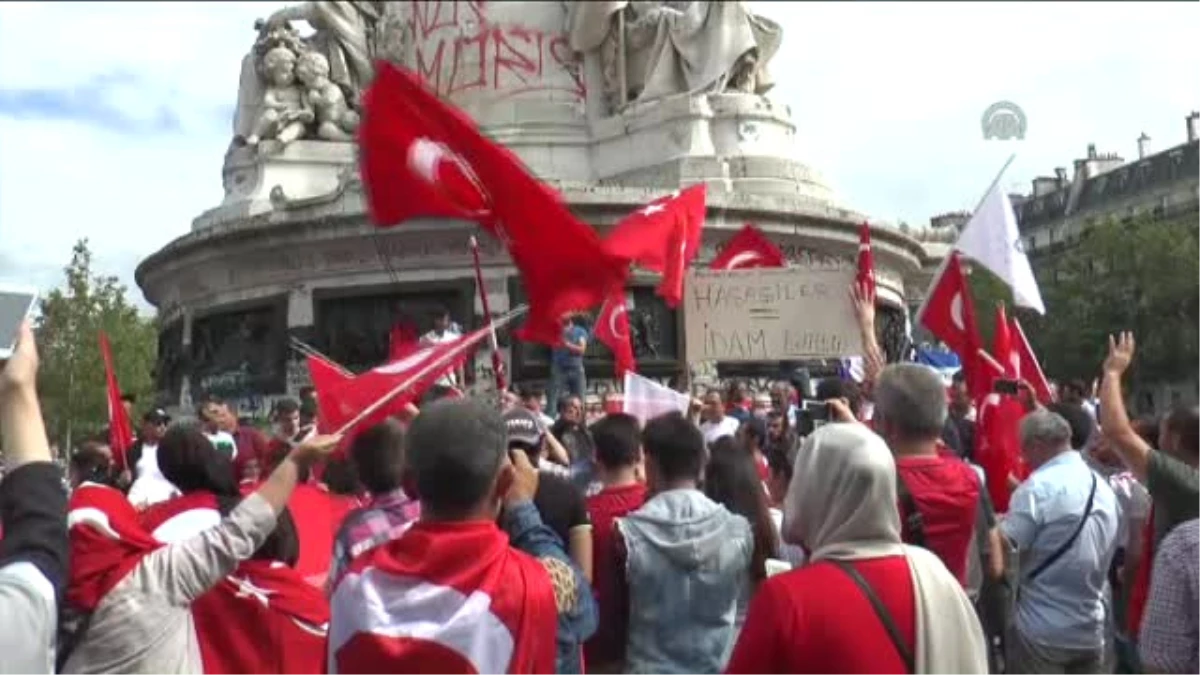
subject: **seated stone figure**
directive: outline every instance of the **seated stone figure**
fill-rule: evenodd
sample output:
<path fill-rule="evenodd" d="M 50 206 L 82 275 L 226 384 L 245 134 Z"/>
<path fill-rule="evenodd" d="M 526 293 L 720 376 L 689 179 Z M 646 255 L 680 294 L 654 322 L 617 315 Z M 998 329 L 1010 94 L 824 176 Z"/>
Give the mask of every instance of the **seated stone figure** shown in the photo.
<path fill-rule="evenodd" d="M 260 66 L 266 85 L 262 101 L 262 109 L 255 121 L 252 131 L 245 139 L 247 146 L 257 146 L 262 139 L 275 139 L 285 145 L 302 137 L 315 117 L 312 109 L 308 106 L 303 93 L 296 83 L 296 54 L 292 50 L 278 45 L 265 53 Z"/>
<path fill-rule="evenodd" d="M 305 90 L 305 96 L 308 106 L 314 111 L 317 126 L 316 133 L 319 138 L 334 141 L 352 141 L 359 124 L 359 115 L 350 108 L 342 88 L 330 79 L 330 66 L 324 55 L 315 51 L 306 51 L 301 53 L 296 63 L 295 72 Z"/>

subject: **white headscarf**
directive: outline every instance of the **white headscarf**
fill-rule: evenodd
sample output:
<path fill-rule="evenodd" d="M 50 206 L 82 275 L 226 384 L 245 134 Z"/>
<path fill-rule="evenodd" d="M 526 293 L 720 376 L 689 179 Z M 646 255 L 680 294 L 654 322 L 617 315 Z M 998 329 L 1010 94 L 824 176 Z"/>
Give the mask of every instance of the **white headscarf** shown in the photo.
<path fill-rule="evenodd" d="M 986 641 L 973 607 L 958 581 L 935 555 L 924 549 L 902 544 L 897 503 L 895 463 L 885 442 L 862 424 L 827 424 L 806 438 L 796 457 L 793 478 L 784 504 L 783 540 L 807 548 L 811 564 L 824 559 L 853 560 L 905 555 L 912 577 L 916 610 L 915 666 L 918 673 L 988 673 Z"/>

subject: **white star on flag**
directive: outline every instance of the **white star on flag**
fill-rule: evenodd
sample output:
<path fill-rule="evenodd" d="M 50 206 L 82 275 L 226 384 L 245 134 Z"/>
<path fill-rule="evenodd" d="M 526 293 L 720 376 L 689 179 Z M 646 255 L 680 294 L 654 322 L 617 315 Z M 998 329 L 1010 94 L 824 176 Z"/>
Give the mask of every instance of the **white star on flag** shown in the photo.
<path fill-rule="evenodd" d="M 268 596 L 273 595 L 275 591 L 259 587 L 246 578 L 230 576 L 230 580 L 238 586 L 237 598 L 253 598 L 257 600 L 265 607 L 269 606 Z"/>

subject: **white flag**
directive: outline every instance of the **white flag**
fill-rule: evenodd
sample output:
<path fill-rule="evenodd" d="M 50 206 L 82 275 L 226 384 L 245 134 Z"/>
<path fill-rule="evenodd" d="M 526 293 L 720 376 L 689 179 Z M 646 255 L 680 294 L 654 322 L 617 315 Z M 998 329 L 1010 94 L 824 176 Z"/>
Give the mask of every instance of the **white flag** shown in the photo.
<path fill-rule="evenodd" d="M 648 420 L 661 415 L 673 412 L 680 412 L 686 415 L 690 404 L 690 396 L 675 391 L 654 381 L 632 372 L 626 372 L 624 383 L 623 412 L 637 418 L 643 424 Z"/>
<path fill-rule="evenodd" d="M 1035 310 L 1041 314 L 1045 314 L 1045 309 L 1033 271 L 1024 250 L 1012 205 L 998 179 L 960 234 L 955 248 L 996 274 L 1012 288 L 1015 304 Z"/>

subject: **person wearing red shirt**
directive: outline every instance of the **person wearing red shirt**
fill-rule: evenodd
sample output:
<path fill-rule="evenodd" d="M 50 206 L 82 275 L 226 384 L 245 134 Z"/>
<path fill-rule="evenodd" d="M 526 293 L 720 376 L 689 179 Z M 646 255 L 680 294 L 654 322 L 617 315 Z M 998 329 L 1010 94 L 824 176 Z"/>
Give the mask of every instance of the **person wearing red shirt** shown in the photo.
<path fill-rule="evenodd" d="M 895 456 L 904 542 L 929 548 L 965 586 L 967 579 L 967 557 L 973 537 L 980 500 L 979 476 L 961 459 L 939 453 L 941 434 L 948 414 L 944 386 L 939 375 L 929 367 L 919 364 L 903 363 L 889 365 L 880 375 L 875 387 L 874 429 L 885 440 Z"/>
<path fill-rule="evenodd" d="M 639 422 L 633 416 L 622 413 L 611 413 L 591 426 L 590 430 L 595 447 L 598 476 L 602 490 L 586 500 L 593 529 L 593 591 L 597 601 L 599 613 L 598 631 L 585 644 L 585 662 L 591 672 L 618 672 L 624 662 L 627 625 L 627 591 L 617 567 L 618 560 L 613 537 L 614 519 L 624 516 L 642 506 L 648 490 L 638 477 L 642 457 Z"/>
<path fill-rule="evenodd" d="M 784 539 L 811 552 L 809 565 L 767 579 L 751 602 L 747 618 L 726 670 L 730 673 L 987 673 L 986 642 L 970 600 L 953 577 L 931 552 L 901 544 L 894 461 L 882 440 L 860 423 L 834 423 L 823 426 L 807 438 L 800 451 L 786 501 Z"/>

